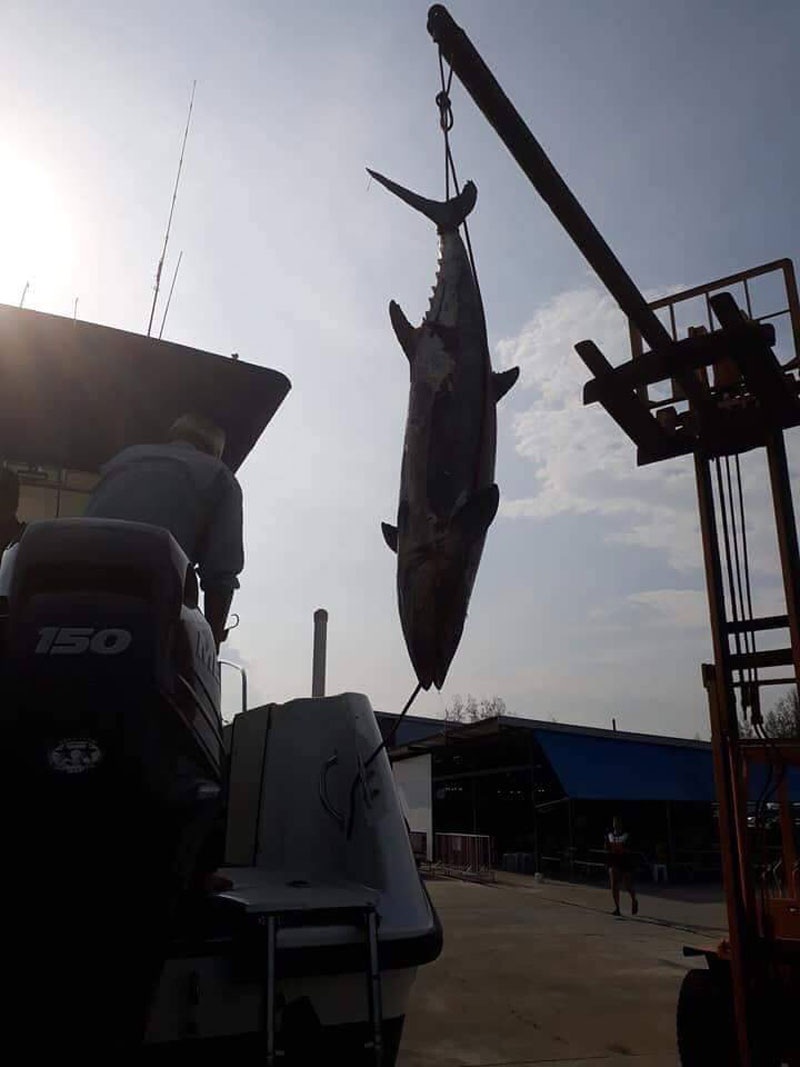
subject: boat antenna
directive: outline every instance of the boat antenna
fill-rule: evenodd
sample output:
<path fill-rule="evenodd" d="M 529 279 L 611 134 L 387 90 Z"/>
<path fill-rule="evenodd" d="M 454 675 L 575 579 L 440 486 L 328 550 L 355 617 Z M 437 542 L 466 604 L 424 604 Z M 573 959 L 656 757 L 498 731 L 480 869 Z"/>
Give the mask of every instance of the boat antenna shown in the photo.
<path fill-rule="evenodd" d="M 179 269 L 182 261 L 183 252 L 181 249 L 174 272 L 166 303 L 158 336 L 159 341 L 162 337 L 167 316 L 170 306 L 175 286 Z"/>
<path fill-rule="evenodd" d="M 77 315 L 79 298 L 76 296 L 74 300 L 73 313 L 73 322 L 75 323 L 77 320 Z"/>
<path fill-rule="evenodd" d="M 154 292 L 147 332 L 147 337 L 151 335 L 156 306 L 160 290 L 161 278 L 169 240 L 172 221 L 176 202 L 190 125 L 197 81 L 194 80 L 192 87 L 187 117 L 177 171 L 161 255 L 157 267 Z"/>
<path fill-rule="evenodd" d="M 26 280 L 22 293 L 19 304 L 19 308 L 23 308 L 26 297 L 30 286 L 30 282 Z"/>

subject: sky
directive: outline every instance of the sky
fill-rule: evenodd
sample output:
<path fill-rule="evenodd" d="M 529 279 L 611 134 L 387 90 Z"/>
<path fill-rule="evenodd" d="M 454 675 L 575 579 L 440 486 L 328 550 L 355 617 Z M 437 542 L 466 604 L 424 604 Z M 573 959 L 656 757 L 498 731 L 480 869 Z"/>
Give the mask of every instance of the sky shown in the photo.
<path fill-rule="evenodd" d="M 395 297 L 413 322 L 421 319 L 436 270 L 436 235 L 430 224 L 366 178 L 369 165 L 428 196 L 443 196 L 443 150 L 435 102 L 439 73 L 423 3 L 376 0 L 140 3 L 3 0 L 0 42 L 0 302 L 17 304 L 27 282 L 26 307 L 78 317 L 144 333 L 192 82 L 198 87 L 165 277 L 183 257 L 164 337 L 275 368 L 290 376 L 293 390 L 239 473 L 245 496 L 247 565 L 234 608 L 242 619 L 225 652 L 248 668 L 252 700 L 281 702 L 310 694 L 313 610 L 329 609 L 328 690 L 365 692 L 376 708 L 399 711 L 414 685 L 395 607 L 395 560 L 382 541 L 380 521 L 394 521 L 408 386 L 407 363 L 388 322 L 387 303 Z M 585 373 L 572 345 L 592 337 L 615 364 L 628 357 L 624 321 L 602 286 L 456 81 L 452 143 L 460 177 L 474 179 L 480 193 L 470 224 L 495 367 L 521 366 L 521 382 L 500 404 L 497 464 L 502 509 L 489 534 L 461 646 L 443 690 L 421 695 L 414 713 L 442 715 L 453 695 L 502 696 L 511 714 L 641 731 L 707 737 L 707 714 L 699 664 L 711 656 L 691 465 L 684 459 L 636 470 L 634 447 L 602 410 L 581 406 Z M 800 36 L 800 8 L 794 1 L 454 0 L 450 8 L 640 289 L 652 298 L 797 252 L 800 229 L 796 43 Z M 776 602 L 775 555 L 762 467 L 750 457 L 744 477 L 752 498 L 754 575 L 766 608 Z"/>

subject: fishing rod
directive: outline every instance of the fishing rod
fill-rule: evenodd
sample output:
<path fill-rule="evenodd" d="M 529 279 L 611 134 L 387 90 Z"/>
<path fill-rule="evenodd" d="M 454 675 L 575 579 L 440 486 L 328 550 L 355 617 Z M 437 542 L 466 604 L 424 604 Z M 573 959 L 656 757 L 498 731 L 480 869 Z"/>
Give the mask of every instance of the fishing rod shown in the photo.
<path fill-rule="evenodd" d="M 151 336 L 152 329 L 160 288 L 161 278 L 167 250 L 180 181 L 191 120 L 197 81 L 193 83 L 184 133 L 169 213 L 161 255 L 157 267 L 153 299 L 146 336 Z"/>
<path fill-rule="evenodd" d="M 183 255 L 183 251 L 181 249 L 174 272 L 164 311 L 158 336 L 159 340 L 162 338 L 163 333 L 175 286 L 177 278 Z"/>

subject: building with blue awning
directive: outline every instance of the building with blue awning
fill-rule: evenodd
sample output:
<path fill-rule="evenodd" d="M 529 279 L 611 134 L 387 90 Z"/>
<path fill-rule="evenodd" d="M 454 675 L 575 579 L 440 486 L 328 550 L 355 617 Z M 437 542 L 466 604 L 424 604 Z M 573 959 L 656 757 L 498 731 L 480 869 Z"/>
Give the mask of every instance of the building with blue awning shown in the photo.
<path fill-rule="evenodd" d="M 672 876 L 704 877 L 717 875 L 719 864 L 711 746 L 709 742 L 556 723 L 505 715 L 464 725 L 440 720 L 409 715 L 398 725 L 395 715 L 377 714 L 385 735 L 397 728 L 390 745 L 398 773 L 402 762 L 424 756 L 430 765 L 431 819 L 434 833 L 490 835 L 498 865 L 505 856 L 522 856 L 522 867 L 566 873 L 602 874 L 604 867 L 604 836 L 615 814 L 622 818 L 644 868 L 665 857 Z M 769 802 L 777 785 L 761 774 L 749 783 L 752 801 Z M 800 782 L 791 779 L 790 790 L 800 799 Z"/>

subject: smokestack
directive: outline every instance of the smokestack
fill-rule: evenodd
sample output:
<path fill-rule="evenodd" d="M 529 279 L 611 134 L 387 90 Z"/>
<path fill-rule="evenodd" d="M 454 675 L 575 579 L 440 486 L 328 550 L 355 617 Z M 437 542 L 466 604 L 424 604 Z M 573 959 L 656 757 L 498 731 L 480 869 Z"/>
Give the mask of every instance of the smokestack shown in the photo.
<path fill-rule="evenodd" d="M 313 664 L 312 671 L 312 698 L 321 698 L 325 696 L 326 666 L 326 651 L 328 612 L 322 608 L 318 608 L 314 614 Z"/>

